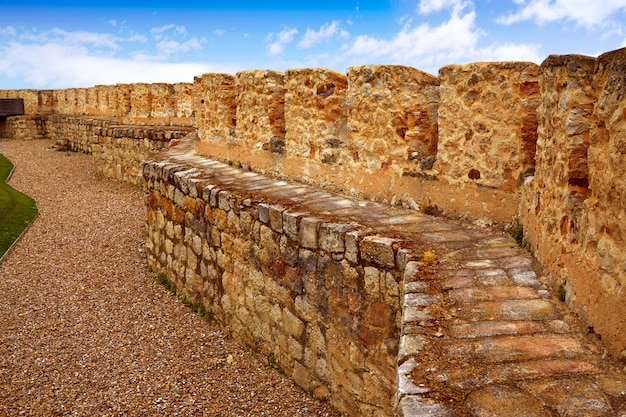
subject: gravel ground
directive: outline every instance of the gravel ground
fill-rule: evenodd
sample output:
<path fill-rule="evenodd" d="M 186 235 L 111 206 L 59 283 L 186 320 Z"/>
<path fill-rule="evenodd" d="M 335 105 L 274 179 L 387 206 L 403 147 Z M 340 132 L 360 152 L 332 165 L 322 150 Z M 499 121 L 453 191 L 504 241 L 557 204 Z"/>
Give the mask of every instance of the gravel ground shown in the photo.
<path fill-rule="evenodd" d="M 106 416 L 166 415 L 171 416 L 339 416 L 326 405 L 310 398 L 289 379 L 267 365 L 263 358 L 240 346 L 214 325 L 193 313 L 155 281 L 155 276 L 147 271 L 142 254 L 145 215 L 142 190 L 95 177 L 90 156 L 51 150 L 52 141 L 0 141 L 0 151 L 17 166 L 9 184 L 35 198 L 41 213 L 0 265 L 0 416 Z"/>

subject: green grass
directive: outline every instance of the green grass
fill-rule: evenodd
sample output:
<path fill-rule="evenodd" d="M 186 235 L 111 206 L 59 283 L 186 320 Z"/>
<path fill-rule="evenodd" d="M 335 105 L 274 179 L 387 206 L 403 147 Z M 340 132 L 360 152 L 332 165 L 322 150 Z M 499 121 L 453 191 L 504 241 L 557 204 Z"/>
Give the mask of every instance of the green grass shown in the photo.
<path fill-rule="evenodd" d="M 182 304 L 190 308 L 191 312 L 196 314 L 201 317 L 205 317 L 211 322 L 214 318 L 214 314 L 211 310 L 206 310 L 202 303 L 198 302 L 193 302 L 184 295 L 178 298 Z M 162 272 L 157 274 L 156 281 L 160 284 L 165 287 L 165 289 L 174 295 L 176 295 L 176 290 L 175 286 L 171 283 L 165 273 Z"/>
<path fill-rule="evenodd" d="M 6 182 L 13 168 L 13 164 L 6 158 L 0 154 L 0 259 L 14 242 L 37 215 L 38 211 L 34 200 L 9 186 Z"/>

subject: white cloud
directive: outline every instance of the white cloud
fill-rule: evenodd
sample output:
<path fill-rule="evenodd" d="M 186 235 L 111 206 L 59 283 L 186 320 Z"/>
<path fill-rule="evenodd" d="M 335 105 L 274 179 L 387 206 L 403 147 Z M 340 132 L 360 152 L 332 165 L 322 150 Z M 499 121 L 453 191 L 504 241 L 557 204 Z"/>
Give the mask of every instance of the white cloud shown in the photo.
<path fill-rule="evenodd" d="M 185 53 L 194 50 L 202 50 L 202 45 L 205 41 L 204 39 L 200 40 L 195 37 L 183 43 L 172 40 L 165 40 L 157 43 L 156 45 L 157 51 L 159 56 L 163 57 L 167 57 L 175 55 L 179 53 Z"/>
<path fill-rule="evenodd" d="M 284 50 L 287 45 L 292 42 L 295 37 L 299 32 L 298 32 L 297 28 L 290 29 L 286 28 L 277 34 L 270 33 L 266 39 L 268 41 L 274 41 L 268 45 L 267 50 L 268 55 L 273 56 L 281 54 Z"/>
<path fill-rule="evenodd" d="M 450 14 L 449 19 L 436 26 L 425 23 L 414 27 L 409 23 L 404 25 L 398 33 L 390 39 L 383 39 L 366 35 L 360 35 L 346 48 L 345 55 L 361 57 L 364 62 L 407 65 L 436 74 L 440 67 L 453 63 L 465 63 L 479 61 L 524 61 L 541 62 L 543 58 L 540 53 L 540 46 L 535 44 L 496 43 L 483 47 L 479 46 L 479 40 L 486 35 L 476 24 L 476 12 L 471 8 L 465 11 L 457 2 Z"/>
<path fill-rule="evenodd" d="M 13 36 L 16 34 L 16 30 L 15 28 L 11 26 L 6 26 L 8 27 L 0 28 L 0 35 L 6 35 Z"/>
<path fill-rule="evenodd" d="M 358 36 L 347 51 L 348 55 L 359 55 L 388 60 L 392 63 L 413 64 L 431 63 L 438 57 L 454 62 L 471 50 L 475 49 L 478 39 L 482 33 L 474 24 L 476 13 L 472 10 L 462 15 L 459 11 L 455 10 L 448 21 L 443 23 L 439 26 L 432 27 L 426 23 L 416 27 L 407 24 L 390 40 L 379 39 L 368 35 L 362 35 Z"/>
<path fill-rule="evenodd" d="M 538 63 L 542 62 L 546 58 L 540 52 L 540 45 L 534 44 L 518 44 L 508 42 L 510 43 L 498 44 L 493 44 L 487 47 L 475 49 L 469 56 L 470 59 L 480 61 L 528 61 Z"/>
<path fill-rule="evenodd" d="M 166 32 L 172 29 L 177 33 L 182 34 L 186 34 L 186 30 L 185 26 L 180 25 L 180 26 L 173 24 L 170 24 L 159 27 L 156 27 L 151 29 L 151 33 L 156 34 L 161 34 Z"/>
<path fill-rule="evenodd" d="M 121 40 L 128 42 L 135 42 L 144 43 L 148 42 L 148 38 L 142 35 L 136 34 L 134 34 L 129 37 L 130 38 L 123 39 Z"/>
<path fill-rule="evenodd" d="M 38 44 L 27 44 L 12 42 L 0 47 L 0 80 L 18 76 L 35 88 L 54 88 L 87 87 L 99 84 L 109 84 L 143 82 L 192 82 L 194 76 L 208 72 L 228 72 L 233 73 L 241 69 L 237 66 L 227 64 L 219 65 L 197 62 L 163 62 L 156 60 L 144 61 L 137 59 L 102 56 L 96 56 L 81 46 L 56 43 Z"/>
<path fill-rule="evenodd" d="M 219 28 L 214 31 L 214 34 L 218 36 L 222 36 L 226 31 L 223 29 L 222 29 Z"/>
<path fill-rule="evenodd" d="M 194 76 L 207 72 L 235 72 L 242 69 L 239 65 L 196 62 L 172 62 L 172 57 L 182 53 L 201 49 L 205 39 L 192 38 L 182 43 L 171 39 L 164 39 L 155 45 L 156 53 L 139 53 L 127 52 L 124 48 L 128 46 L 144 45 L 149 40 L 144 36 L 137 33 L 125 39 L 111 35 L 82 31 L 74 32 L 55 29 L 43 33 L 22 33 L 12 41 L 0 43 L 0 88 L 15 88 L 9 84 L 18 79 L 29 88 L 54 88 L 87 87 L 99 84 L 108 84 L 142 82 L 192 82 Z"/>
<path fill-rule="evenodd" d="M 66 44 L 67 45 L 88 45 L 91 47 L 107 48 L 113 50 L 118 49 L 118 43 L 120 39 L 111 34 L 105 33 L 100 33 L 81 31 L 74 31 L 70 32 L 57 28 L 37 34 L 29 33 L 25 33 L 20 36 L 20 40 L 26 40 L 36 42 L 45 43 L 49 42 Z"/>
<path fill-rule="evenodd" d="M 117 21 L 114 19 L 110 19 L 112 20 L 108 20 L 108 22 L 111 26 L 116 27 L 117 25 Z"/>
<path fill-rule="evenodd" d="M 433 12 L 437 12 L 442 10 L 450 8 L 459 9 L 471 5 L 471 2 L 464 0 L 421 0 L 418 9 L 419 13 L 424 14 L 428 14 Z"/>
<path fill-rule="evenodd" d="M 602 0 L 600 5 L 598 1 L 580 0 L 517 0 L 516 2 L 520 7 L 514 12 L 512 12 L 497 19 L 497 23 L 510 24 L 525 21 L 534 21 L 540 25 L 563 19 L 573 21 L 577 24 L 589 28 L 596 26 L 604 26 L 612 20 L 611 18 L 617 13 L 626 11 L 626 0 Z"/>
<path fill-rule="evenodd" d="M 309 48 L 313 46 L 332 39 L 333 37 L 338 36 L 344 38 L 349 36 L 348 32 L 340 29 L 340 22 L 336 21 L 331 21 L 333 22 L 323 24 L 318 31 L 307 28 L 306 32 L 302 40 L 298 43 L 298 47 L 305 48 Z"/>

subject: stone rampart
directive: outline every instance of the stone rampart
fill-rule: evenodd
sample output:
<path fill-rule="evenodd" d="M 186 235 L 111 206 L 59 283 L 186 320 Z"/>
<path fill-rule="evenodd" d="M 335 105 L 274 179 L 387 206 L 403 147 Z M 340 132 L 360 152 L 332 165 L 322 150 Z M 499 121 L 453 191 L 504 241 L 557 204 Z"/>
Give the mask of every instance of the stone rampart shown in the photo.
<path fill-rule="evenodd" d="M 349 68 L 347 76 L 324 69 L 293 69 L 283 74 L 269 71 L 243 72 L 234 76 L 227 74 L 206 74 L 196 79 L 196 89 L 203 100 L 196 115 L 199 139 L 197 149 L 201 154 L 224 161 L 234 161 L 268 175 L 293 179 L 350 195 L 416 208 L 432 208 L 452 215 L 502 224 L 509 222 L 517 214 L 519 176 L 532 169 L 536 121 L 535 111 L 538 92 L 535 66 L 525 63 L 493 64 L 478 65 L 486 75 L 473 83 L 486 91 L 473 108 L 463 114 L 468 117 L 479 108 L 482 101 L 490 106 L 504 99 L 516 108 L 507 113 L 505 107 L 493 114 L 489 122 L 483 121 L 482 141 L 477 140 L 473 152 L 466 152 L 463 146 L 454 146 L 456 131 L 442 129 L 438 124 L 438 117 L 454 114 L 454 109 L 443 109 L 439 99 L 440 89 L 449 91 L 447 105 L 454 108 L 457 85 L 441 86 L 438 78 L 410 67 L 375 65 Z M 447 174 L 465 169 L 450 167 L 458 164 L 483 169 L 483 180 Z M 489 139 L 498 145 L 500 150 L 489 153 L 490 161 L 480 161 L 480 149 L 490 145 Z M 464 76 L 468 78 L 477 71 L 453 78 L 451 84 L 457 83 Z M 494 181 L 486 182 L 485 175 L 496 177 Z M 488 80 L 488 73 L 498 81 Z M 486 94 L 495 88 L 500 90 Z M 437 146 L 443 140 L 444 147 Z"/>
<path fill-rule="evenodd" d="M 79 150 L 107 155 L 100 160 L 109 175 L 136 177 L 136 165 L 146 154 L 128 150 L 134 146 L 150 152 L 165 148 L 168 129 L 155 127 L 182 124 L 181 135 L 197 129 L 196 149 L 200 155 L 282 179 L 295 180 L 352 196 L 502 226 L 517 217 L 525 229 L 525 242 L 551 274 L 553 284 L 564 288 L 568 302 L 602 338 L 611 354 L 618 355 L 626 349 L 626 333 L 622 317 L 626 316 L 626 257 L 624 207 L 624 110 L 626 49 L 621 49 L 595 58 L 572 55 L 550 57 L 539 66 L 521 62 L 468 64 L 445 66 L 436 77 L 408 67 L 379 65 L 350 68 L 346 75 L 323 69 L 295 69 L 282 73 L 270 71 L 244 71 L 237 74 L 206 74 L 196 77 L 193 84 L 134 84 L 51 91 L 20 90 L 0 92 L 0 97 L 24 97 L 27 116 L 10 117 L 0 126 L 4 135 L 21 138 L 44 137 L 67 139 Z M 185 215 L 173 219 L 184 223 Z M 126 169 L 120 161 L 131 161 Z"/>
<path fill-rule="evenodd" d="M 195 132 L 194 128 L 186 127 L 156 126 L 131 126 L 119 125 L 115 118 L 72 117 L 61 115 L 50 115 L 45 117 L 39 116 L 17 116 L 8 118 L 8 123 L 0 126 L 0 137 L 8 137 L 22 140 L 35 139 L 54 139 L 62 149 L 91 154 L 94 159 L 94 170 L 98 175 L 140 186 L 142 182 L 140 170 L 141 162 L 147 160 L 189 134 Z"/>
<path fill-rule="evenodd" d="M 182 126 L 189 127 L 194 125 L 193 84 L 187 83 L 167 84 L 163 83 L 145 84 L 137 84 L 99 85 L 88 88 L 73 88 L 58 90 L 0 90 L 0 98 L 24 98 L 25 116 L 40 116 L 49 114 L 75 116 L 86 116 L 108 118 L 115 118 L 119 124 L 167 126 Z"/>

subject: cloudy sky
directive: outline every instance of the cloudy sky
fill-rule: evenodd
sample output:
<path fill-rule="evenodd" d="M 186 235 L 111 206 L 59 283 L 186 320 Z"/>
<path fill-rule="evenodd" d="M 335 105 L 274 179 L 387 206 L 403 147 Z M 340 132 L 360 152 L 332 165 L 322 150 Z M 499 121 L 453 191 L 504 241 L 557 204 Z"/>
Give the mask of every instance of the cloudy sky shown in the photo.
<path fill-rule="evenodd" d="M 214 0 L 177 2 L 97 0 L 80 1 L 0 0 L 0 89 L 27 88 L 48 89 L 134 82 L 192 82 L 194 76 L 209 72 L 235 72 L 247 69 L 285 69 L 303 67 L 323 67 L 345 72 L 347 67 L 365 64 L 403 64 L 434 74 L 445 64 L 484 61 L 524 60 L 539 63 L 550 54 L 575 54 L 594 55 L 626 46 L 626 0 L 320 0 L 310 1 L 288 0 Z"/>

